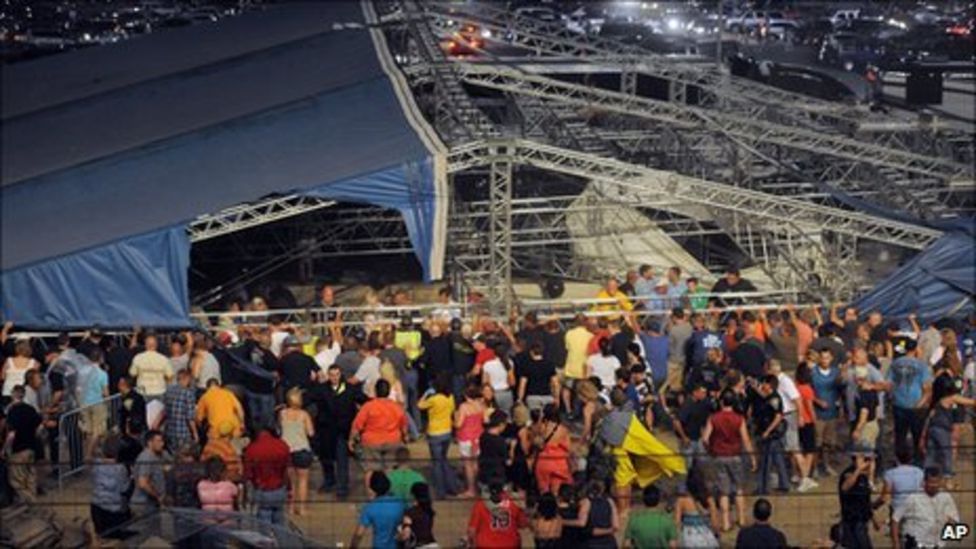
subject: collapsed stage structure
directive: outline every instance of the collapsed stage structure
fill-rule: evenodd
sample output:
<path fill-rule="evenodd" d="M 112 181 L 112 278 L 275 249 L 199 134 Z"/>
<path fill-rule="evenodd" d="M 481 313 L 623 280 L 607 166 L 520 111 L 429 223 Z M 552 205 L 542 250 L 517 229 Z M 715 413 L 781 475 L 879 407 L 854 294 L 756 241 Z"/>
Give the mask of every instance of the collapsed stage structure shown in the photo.
<path fill-rule="evenodd" d="M 187 268 L 190 244 L 207 242 L 208 258 L 232 262 L 244 252 L 263 263 L 203 294 L 200 303 L 213 303 L 225 288 L 263 276 L 287 262 L 345 256 L 415 253 L 428 281 L 450 277 L 463 291 L 479 291 L 498 314 L 511 310 L 513 275 L 596 281 L 632 261 L 627 246 L 640 238 L 706 269 L 757 265 L 775 288 L 800 288 L 818 298 L 849 298 L 865 286 L 865 245 L 912 252 L 925 250 L 953 230 L 970 227 L 974 204 L 972 135 L 913 120 L 894 120 L 859 106 L 823 101 L 731 75 L 712 63 L 664 56 L 606 39 L 573 33 L 560 25 L 515 16 L 491 3 L 366 1 L 275 6 L 203 29 L 184 29 L 15 66 L 4 71 L 3 316 L 29 326 L 176 325 L 188 318 Z M 275 221 L 276 241 L 238 249 L 219 238 Z M 444 39 L 459 40 L 476 54 L 450 57 L 442 46 Z M 460 27 L 475 27 L 490 45 L 478 49 Z M 502 57 L 492 54 L 492 43 L 520 53 Z M 102 135 L 86 130 L 109 120 Z"/>

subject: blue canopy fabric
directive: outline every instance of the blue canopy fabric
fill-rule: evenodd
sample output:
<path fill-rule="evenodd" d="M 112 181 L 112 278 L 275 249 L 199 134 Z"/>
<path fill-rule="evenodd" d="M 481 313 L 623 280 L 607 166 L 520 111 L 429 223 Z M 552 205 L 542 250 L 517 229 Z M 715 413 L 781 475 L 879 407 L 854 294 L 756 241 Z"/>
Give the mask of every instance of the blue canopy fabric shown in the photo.
<path fill-rule="evenodd" d="M 140 320 L 132 323 L 147 326 L 183 327 L 189 325 L 188 316 L 187 272 L 189 266 L 190 244 L 184 225 L 126 239 L 104 246 L 3 272 L 4 317 L 31 327 L 80 328 L 95 326 L 119 326 L 118 319 Z M 132 319 L 132 310 L 140 311 L 138 319 Z"/>
<path fill-rule="evenodd" d="M 377 30 L 367 28 L 373 12 L 364 2 L 288 3 L 220 22 L 152 34 L 115 45 L 76 51 L 3 68 L 0 261 L 4 318 L 33 328 L 84 326 L 174 326 L 188 323 L 187 256 L 189 243 L 175 235 L 197 216 L 271 195 L 294 192 L 396 208 L 402 215 L 427 279 L 441 278 L 446 220 L 443 147 L 417 114 Z M 106 296 L 101 304 L 80 296 Z"/>
<path fill-rule="evenodd" d="M 899 269 L 870 292 L 859 299 L 854 305 L 861 311 L 878 311 L 887 317 L 903 317 L 915 312 L 922 319 L 928 321 L 936 320 L 946 316 L 961 316 L 976 310 L 976 245 L 969 233 L 952 233 L 944 236 Z"/>

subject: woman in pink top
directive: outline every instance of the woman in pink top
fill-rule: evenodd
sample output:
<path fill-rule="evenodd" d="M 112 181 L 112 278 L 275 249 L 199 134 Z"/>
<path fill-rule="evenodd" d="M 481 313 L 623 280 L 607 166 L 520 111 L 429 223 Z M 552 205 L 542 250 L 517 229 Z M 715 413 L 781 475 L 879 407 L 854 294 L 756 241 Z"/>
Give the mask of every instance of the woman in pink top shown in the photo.
<path fill-rule="evenodd" d="M 485 407 L 483 403 L 481 388 L 476 385 L 469 385 L 465 391 L 465 400 L 455 413 L 454 425 L 459 446 L 460 455 L 464 460 L 464 469 L 468 487 L 463 496 L 472 497 L 477 497 L 477 486 L 476 482 L 478 471 L 477 460 L 479 453 L 479 440 L 484 430 Z"/>
<path fill-rule="evenodd" d="M 238 487 L 233 483 L 224 479 L 225 463 L 219 457 L 213 457 L 206 464 L 207 477 L 198 483 L 197 490 L 202 509 L 208 511 L 233 512 L 235 508 L 235 502 L 239 492 Z"/>

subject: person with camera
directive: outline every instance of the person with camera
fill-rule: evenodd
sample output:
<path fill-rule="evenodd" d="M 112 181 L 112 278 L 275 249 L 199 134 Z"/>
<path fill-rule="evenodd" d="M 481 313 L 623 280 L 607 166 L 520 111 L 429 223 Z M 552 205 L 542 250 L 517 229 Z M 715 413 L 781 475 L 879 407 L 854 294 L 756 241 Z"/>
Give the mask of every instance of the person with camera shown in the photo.
<path fill-rule="evenodd" d="M 874 521 L 871 499 L 872 490 L 870 484 L 869 479 L 874 463 L 874 449 L 856 446 L 852 452 L 852 464 L 841 473 L 839 480 L 839 499 L 841 508 L 840 539 L 841 546 L 863 549 L 870 549 L 872 545 L 867 527 L 868 523 Z"/>

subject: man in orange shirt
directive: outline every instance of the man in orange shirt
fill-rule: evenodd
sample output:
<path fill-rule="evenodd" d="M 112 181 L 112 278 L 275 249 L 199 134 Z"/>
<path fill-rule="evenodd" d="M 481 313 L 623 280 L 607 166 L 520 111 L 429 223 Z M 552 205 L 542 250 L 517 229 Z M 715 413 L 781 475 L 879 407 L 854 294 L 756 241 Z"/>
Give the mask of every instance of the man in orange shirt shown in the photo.
<path fill-rule="evenodd" d="M 239 437 L 243 431 L 244 419 L 243 408 L 234 393 L 222 387 L 217 379 L 211 379 L 207 384 L 207 390 L 198 401 L 196 409 L 196 423 L 201 426 L 205 421 L 208 426 L 208 438 L 219 438 L 219 428 L 224 422 L 228 422 L 232 427 L 232 437 Z"/>
<path fill-rule="evenodd" d="M 402 447 L 407 435 L 408 422 L 402 405 L 388 398 L 390 391 L 390 384 L 383 378 L 375 383 L 375 397 L 362 406 L 353 421 L 349 441 L 349 448 L 352 453 L 358 440 L 361 444 L 366 462 L 373 468 L 386 469 L 397 449 Z"/>

